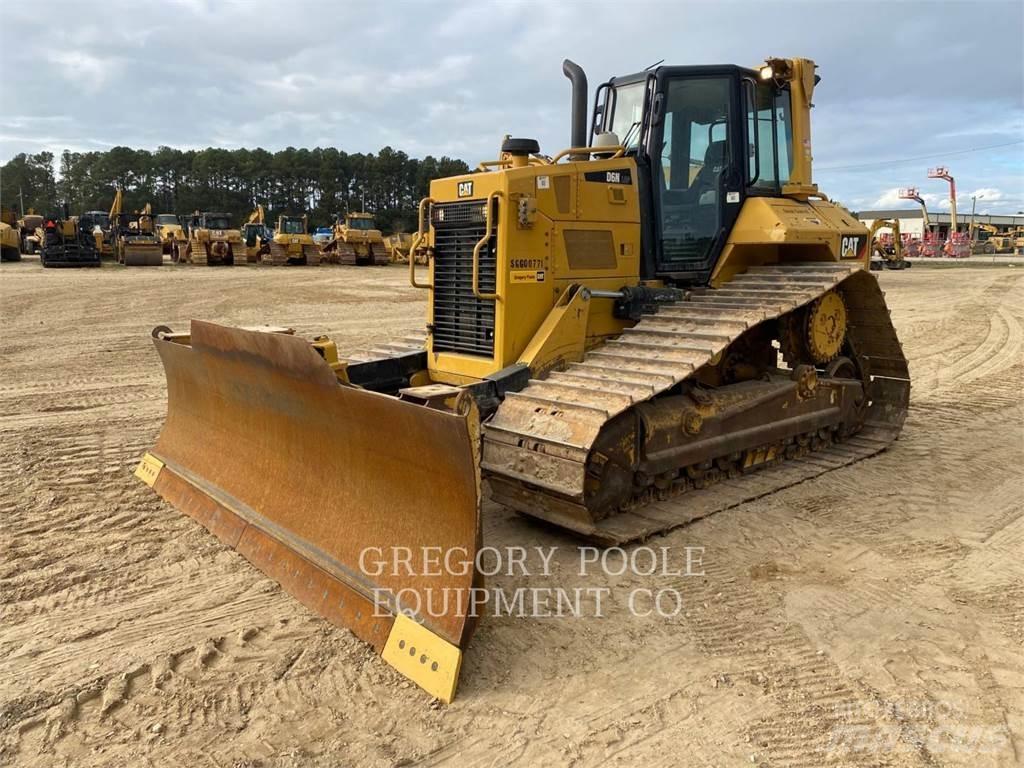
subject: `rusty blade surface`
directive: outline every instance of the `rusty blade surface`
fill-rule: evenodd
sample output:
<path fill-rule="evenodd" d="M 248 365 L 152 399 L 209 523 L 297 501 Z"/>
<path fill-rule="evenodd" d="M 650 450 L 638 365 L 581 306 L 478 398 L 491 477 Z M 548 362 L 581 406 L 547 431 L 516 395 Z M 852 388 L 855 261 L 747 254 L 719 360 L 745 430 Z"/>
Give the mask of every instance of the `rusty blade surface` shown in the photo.
<path fill-rule="evenodd" d="M 444 640 L 464 648 L 475 622 L 467 616 L 479 538 L 479 477 L 477 450 L 468 418 L 339 384 L 332 370 L 307 342 L 291 335 L 236 329 L 193 320 L 190 346 L 155 338 L 168 383 L 168 416 L 153 454 L 165 465 L 153 488 L 237 550 L 306 605 L 381 649 L 396 610 L 403 609 Z"/>

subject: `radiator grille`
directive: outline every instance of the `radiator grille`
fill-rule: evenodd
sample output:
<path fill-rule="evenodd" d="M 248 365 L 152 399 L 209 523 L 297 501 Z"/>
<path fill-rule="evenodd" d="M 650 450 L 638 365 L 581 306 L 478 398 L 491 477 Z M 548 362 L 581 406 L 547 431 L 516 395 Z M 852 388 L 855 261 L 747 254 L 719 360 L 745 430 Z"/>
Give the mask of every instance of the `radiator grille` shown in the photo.
<path fill-rule="evenodd" d="M 472 200 L 449 203 L 439 203 L 432 206 L 430 216 L 435 235 L 434 246 L 433 283 L 434 287 L 433 350 L 494 357 L 495 301 L 479 301 L 472 292 L 472 251 L 485 232 L 485 200 Z M 496 234 L 493 227 L 490 240 L 480 253 L 479 266 L 479 285 L 481 292 L 493 293 L 496 285 Z"/>

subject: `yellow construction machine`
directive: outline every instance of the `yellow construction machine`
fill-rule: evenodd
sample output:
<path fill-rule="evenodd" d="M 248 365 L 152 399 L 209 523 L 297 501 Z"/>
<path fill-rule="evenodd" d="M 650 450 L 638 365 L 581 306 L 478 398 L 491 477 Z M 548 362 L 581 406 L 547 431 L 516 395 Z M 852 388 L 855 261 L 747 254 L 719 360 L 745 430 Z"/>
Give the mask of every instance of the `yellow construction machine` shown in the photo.
<path fill-rule="evenodd" d="M 283 215 L 278 218 L 277 228 L 261 257 L 262 263 L 268 265 L 302 265 L 319 266 L 321 259 L 321 253 L 309 231 L 307 215 Z"/>
<path fill-rule="evenodd" d="M 269 243 L 273 236 L 272 232 L 265 222 L 265 212 L 262 205 L 257 205 L 241 228 L 241 232 L 245 247 L 247 263 L 258 263 L 262 255 L 269 251 Z"/>
<path fill-rule="evenodd" d="M 376 226 L 372 214 L 360 212 L 339 217 L 334 226 L 333 238 L 323 247 L 323 256 L 329 263 L 349 265 L 380 265 L 389 263 L 388 251 L 381 232 Z"/>
<path fill-rule="evenodd" d="M 28 212 L 23 214 L 15 223 L 19 236 L 21 250 L 22 254 L 33 254 L 40 250 L 44 237 L 44 216 L 35 213 L 34 209 L 30 208 Z"/>
<path fill-rule="evenodd" d="M 399 232 L 385 237 L 384 242 L 391 263 L 409 263 L 413 237 L 410 233 Z M 425 265 L 429 263 L 426 250 L 420 247 L 412 256 L 418 264 Z"/>
<path fill-rule="evenodd" d="M 648 537 L 878 453 L 894 442 L 906 417 L 910 384 L 907 364 L 869 260 L 869 232 L 849 211 L 829 201 L 812 181 L 810 108 L 817 77 L 809 59 L 770 59 L 762 66 L 661 66 L 602 83 L 588 124 L 586 77 L 575 63 L 563 64 L 573 85 L 571 147 L 547 157 L 533 139 L 505 139 L 498 159 L 481 164 L 477 172 L 431 182 L 413 245 L 429 254 L 428 269 L 409 264 L 410 283 L 427 296 L 426 341 L 386 343 L 366 359 L 344 359 L 326 335 L 307 340 L 283 328 L 234 328 L 196 319 L 181 333 L 160 326 L 152 332 L 168 383 L 168 416 L 157 443 L 135 470 L 138 476 L 324 617 L 349 628 L 410 679 L 446 702 L 453 697 L 461 660 L 480 611 L 481 495 L 564 530 L 568 538 L 612 546 Z"/>
<path fill-rule="evenodd" d="M 1012 253 L 1015 249 L 1016 242 L 1021 230 L 1009 230 L 1002 233 L 996 226 L 989 224 L 979 224 L 972 228 L 984 233 L 984 237 L 974 239 L 972 231 L 972 254 L 983 254 L 987 255 Z"/>
<path fill-rule="evenodd" d="M 155 233 L 160 242 L 162 254 L 173 257 L 178 247 L 184 248 L 187 244 L 187 239 L 184 228 L 176 215 L 172 213 L 156 214 L 154 219 Z"/>
<path fill-rule="evenodd" d="M 18 229 L 16 212 L 9 208 L 2 208 L 0 212 L 0 261 L 21 261 L 21 240 Z"/>
<path fill-rule="evenodd" d="M 144 209 L 133 214 L 120 211 L 122 200 L 122 193 L 119 189 L 115 194 L 115 207 L 118 211 L 112 210 L 110 216 L 111 241 L 116 261 L 126 266 L 160 266 L 163 262 L 163 251 L 161 242 L 156 234 L 151 205 L 147 203 Z"/>
<path fill-rule="evenodd" d="M 240 263 L 245 257 L 245 245 L 239 229 L 232 228 L 230 214 L 218 212 L 197 212 L 190 218 L 187 230 L 188 239 L 184 249 L 179 246 L 176 257 L 172 257 L 173 261 L 198 265 L 233 265 L 237 259 Z"/>
<path fill-rule="evenodd" d="M 877 219 L 873 222 L 869 230 L 869 249 L 870 269 L 875 270 L 889 269 L 894 270 L 903 270 L 911 267 L 913 263 L 904 258 L 904 250 L 899 222 L 898 220 Z M 885 244 L 875 237 L 882 229 L 889 229 L 891 233 L 891 240 Z"/>

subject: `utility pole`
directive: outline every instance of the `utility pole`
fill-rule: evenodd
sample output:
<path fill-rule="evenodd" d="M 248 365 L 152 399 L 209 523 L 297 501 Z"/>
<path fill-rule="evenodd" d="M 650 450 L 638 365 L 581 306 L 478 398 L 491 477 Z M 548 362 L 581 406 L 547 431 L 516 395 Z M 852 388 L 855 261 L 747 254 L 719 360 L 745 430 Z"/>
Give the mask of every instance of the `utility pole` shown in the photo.
<path fill-rule="evenodd" d="M 930 229 L 930 224 L 925 201 L 921 197 L 917 188 L 904 188 L 899 190 L 898 194 L 900 199 L 907 199 L 916 201 L 921 206 L 923 219 L 923 226 L 922 235 L 927 234 Z"/>
<path fill-rule="evenodd" d="M 969 230 L 969 240 L 974 241 L 975 229 L 976 200 L 983 197 L 983 195 L 972 196 L 972 209 Z"/>
<path fill-rule="evenodd" d="M 948 181 L 950 186 L 951 223 L 949 233 L 951 235 L 957 232 L 956 205 L 956 187 L 954 178 L 946 167 L 938 167 L 928 170 L 928 177 L 942 179 Z"/>
<path fill-rule="evenodd" d="M 19 186 L 19 202 L 21 213 L 21 217 L 24 218 L 25 214 L 24 204 L 23 199 L 23 191 L 21 186 Z"/>

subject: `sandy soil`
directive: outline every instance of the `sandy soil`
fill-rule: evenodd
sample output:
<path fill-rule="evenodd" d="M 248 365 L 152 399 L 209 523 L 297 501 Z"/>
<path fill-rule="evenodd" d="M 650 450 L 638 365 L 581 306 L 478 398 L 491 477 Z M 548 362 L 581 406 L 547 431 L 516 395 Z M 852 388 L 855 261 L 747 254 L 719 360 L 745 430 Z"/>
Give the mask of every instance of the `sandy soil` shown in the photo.
<path fill-rule="evenodd" d="M 653 542 L 677 555 L 686 546 L 704 547 L 703 576 L 578 576 L 575 542 L 488 504 L 484 512 L 488 543 L 559 546 L 552 577 L 496 576 L 491 584 L 612 588 L 603 619 L 489 617 L 466 654 L 458 700 L 448 708 L 433 703 L 345 631 L 319 620 L 189 519 L 161 501 L 130 474 L 142 452 L 154 442 L 165 410 L 163 375 L 148 332 L 157 323 L 183 327 L 192 316 L 240 324 L 266 322 L 331 334 L 349 351 L 374 338 L 398 337 L 422 324 L 423 294 L 408 287 L 399 268 L 233 269 L 177 268 L 48 272 L 29 260 L 0 268 L 2 299 L 0 443 L 0 763 L 39 766 L 559 765 L 990 766 L 1024 762 L 1024 331 L 1024 268 L 915 269 L 881 276 L 914 375 L 913 408 L 902 439 L 882 455 L 689 526 Z M 671 618 L 633 616 L 625 596 L 636 587 L 678 589 L 684 610 Z"/>

